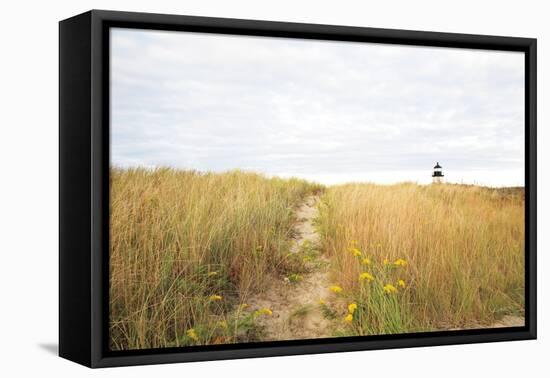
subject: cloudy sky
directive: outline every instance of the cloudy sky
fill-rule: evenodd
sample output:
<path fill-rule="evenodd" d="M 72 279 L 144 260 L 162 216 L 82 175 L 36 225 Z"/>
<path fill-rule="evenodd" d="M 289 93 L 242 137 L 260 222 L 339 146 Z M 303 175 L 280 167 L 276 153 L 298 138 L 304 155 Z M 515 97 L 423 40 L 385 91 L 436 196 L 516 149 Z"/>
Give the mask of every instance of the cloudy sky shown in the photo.
<path fill-rule="evenodd" d="M 129 167 L 141 166 L 152 167 L 164 166 L 217 172 L 238 168 L 272 175 L 301 177 L 329 184 L 356 181 L 391 183 L 405 181 L 430 182 L 432 168 L 439 160 L 447 181 L 499 186 L 524 185 L 524 53 L 285 39 L 119 29 L 112 29 L 111 37 L 111 161 L 114 166 Z"/>

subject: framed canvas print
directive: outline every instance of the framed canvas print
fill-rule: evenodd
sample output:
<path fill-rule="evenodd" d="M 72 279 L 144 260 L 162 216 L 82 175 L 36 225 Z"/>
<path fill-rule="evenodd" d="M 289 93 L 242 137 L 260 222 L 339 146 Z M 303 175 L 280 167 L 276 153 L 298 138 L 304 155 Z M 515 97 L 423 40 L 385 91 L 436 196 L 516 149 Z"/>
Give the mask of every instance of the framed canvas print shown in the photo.
<path fill-rule="evenodd" d="M 60 356 L 91 367 L 98 367 L 528 339 L 536 338 L 536 39 L 105 11 L 93 11 L 60 22 Z"/>

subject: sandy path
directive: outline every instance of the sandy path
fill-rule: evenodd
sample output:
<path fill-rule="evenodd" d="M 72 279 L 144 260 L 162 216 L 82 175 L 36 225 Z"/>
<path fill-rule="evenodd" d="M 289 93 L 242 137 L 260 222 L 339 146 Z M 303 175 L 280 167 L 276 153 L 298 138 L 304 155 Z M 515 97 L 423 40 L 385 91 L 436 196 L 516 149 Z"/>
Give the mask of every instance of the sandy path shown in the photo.
<path fill-rule="evenodd" d="M 263 340 L 278 340 L 305 339 L 330 337 L 335 327 L 335 321 L 327 319 L 323 314 L 319 302 L 320 298 L 326 295 L 327 288 L 330 284 L 328 274 L 328 261 L 324 256 L 320 255 L 310 262 L 311 268 L 309 273 L 301 274 L 302 279 L 297 282 L 291 282 L 286 278 L 273 279 L 271 283 L 263 293 L 253 297 L 249 302 L 252 308 L 271 308 L 273 316 L 261 318 L 260 324 L 263 328 L 264 335 Z M 290 249 L 291 253 L 304 253 L 304 249 L 318 249 L 319 237 L 313 225 L 313 221 L 317 215 L 318 196 L 309 196 L 296 211 L 297 222 L 294 227 L 297 235 Z"/>
<path fill-rule="evenodd" d="M 522 327 L 525 325 L 525 321 L 524 317 L 518 316 L 509 315 L 505 315 L 504 317 L 491 325 L 490 328 L 494 328 L 515 327 Z"/>
<path fill-rule="evenodd" d="M 490 324 L 484 324 L 474 323 L 470 324 L 460 327 L 455 327 L 447 325 L 442 324 L 435 330 L 448 330 L 452 331 L 459 330 L 487 329 L 496 328 L 521 327 L 525 326 L 525 318 L 522 316 L 508 315 L 504 315 L 503 317 Z"/>

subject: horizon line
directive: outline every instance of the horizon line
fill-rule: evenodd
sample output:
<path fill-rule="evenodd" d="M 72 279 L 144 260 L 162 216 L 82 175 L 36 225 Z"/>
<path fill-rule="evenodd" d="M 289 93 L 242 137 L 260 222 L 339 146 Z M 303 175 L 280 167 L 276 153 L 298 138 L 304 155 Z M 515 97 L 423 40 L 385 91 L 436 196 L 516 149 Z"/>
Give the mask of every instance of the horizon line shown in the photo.
<path fill-rule="evenodd" d="M 453 185 L 474 186 L 488 188 L 525 188 L 525 184 L 501 185 L 490 185 L 474 181 L 470 182 L 463 181 L 449 181 L 445 180 L 443 183 L 423 182 L 413 179 L 388 182 L 378 182 L 370 180 L 353 180 L 329 183 L 325 183 L 320 180 L 316 180 L 306 176 L 312 176 L 308 174 L 302 177 L 298 174 L 274 174 L 243 168 L 235 168 L 218 171 L 212 170 L 203 170 L 196 168 L 183 168 L 159 165 L 125 166 L 111 164 L 109 169 L 126 170 L 140 170 L 151 171 L 169 170 L 179 172 L 191 172 L 203 175 L 212 174 L 220 175 L 239 172 L 247 174 L 255 174 L 269 179 L 274 178 L 284 179 L 288 180 L 292 179 L 303 180 L 308 182 L 325 186 L 335 186 L 357 184 L 365 184 L 387 186 L 406 184 L 413 184 L 421 186 L 434 185 Z"/>

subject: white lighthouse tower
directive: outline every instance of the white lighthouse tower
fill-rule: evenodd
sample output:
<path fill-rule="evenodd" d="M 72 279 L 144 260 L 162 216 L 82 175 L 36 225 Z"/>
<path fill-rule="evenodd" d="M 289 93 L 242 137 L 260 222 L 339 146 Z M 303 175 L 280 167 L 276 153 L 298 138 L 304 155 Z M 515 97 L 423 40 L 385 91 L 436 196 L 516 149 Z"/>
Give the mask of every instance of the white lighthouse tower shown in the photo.
<path fill-rule="evenodd" d="M 434 170 L 432 176 L 433 181 L 431 181 L 435 184 L 438 184 L 443 183 L 443 179 L 444 175 L 443 176 L 442 168 L 439 164 L 439 162 L 438 161 L 434 167 Z"/>

